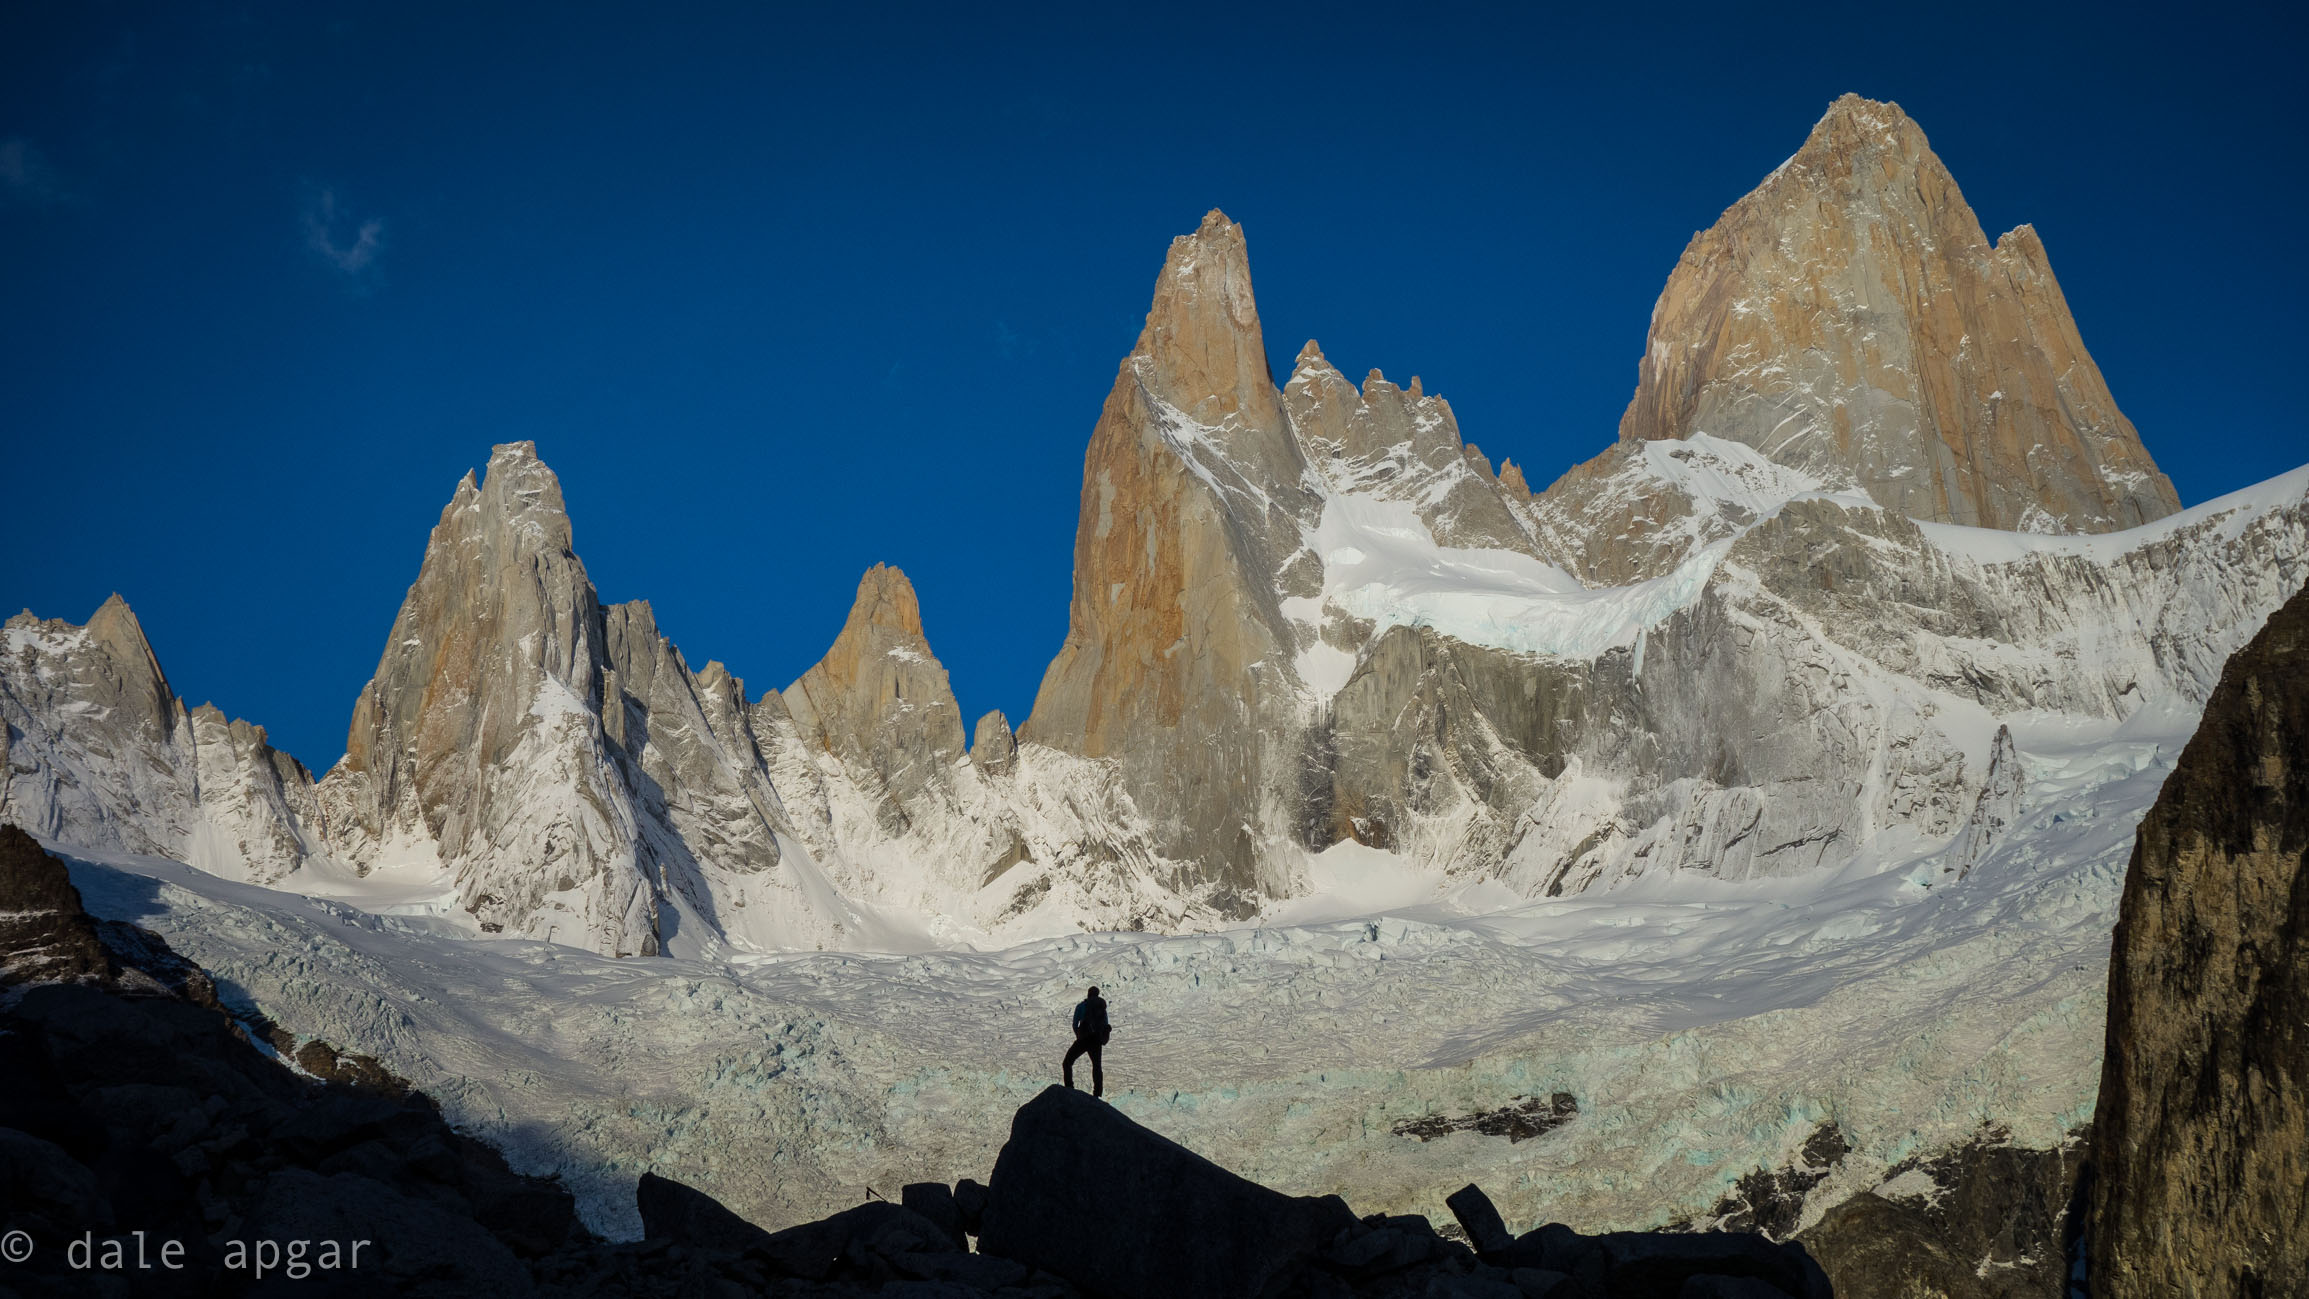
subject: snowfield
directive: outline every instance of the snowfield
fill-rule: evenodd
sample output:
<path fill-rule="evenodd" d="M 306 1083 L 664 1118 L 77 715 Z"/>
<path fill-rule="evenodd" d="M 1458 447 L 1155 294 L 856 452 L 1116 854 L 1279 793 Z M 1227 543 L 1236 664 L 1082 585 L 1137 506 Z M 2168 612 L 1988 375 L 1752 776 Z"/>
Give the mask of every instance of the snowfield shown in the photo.
<path fill-rule="evenodd" d="M 1252 1178 L 1296 1193 L 1342 1192 L 1359 1211 L 1418 1211 L 1449 1222 L 1442 1196 L 1479 1181 L 1517 1230 L 1555 1219 L 1587 1230 L 1642 1227 L 1704 1214 L 1744 1172 L 1785 1162 L 1819 1121 L 1833 1118 L 1856 1146 L 1809 1212 L 1881 1182 L 1894 1162 L 2003 1125 L 2021 1145 L 2051 1146 L 2092 1113 L 2102 1044 L 2106 951 L 2133 832 L 2196 720 L 2186 709 L 2145 709 L 2124 725 L 2016 724 L 2025 791 L 2016 823 L 1962 879 L 1936 844 L 1891 852 L 1828 876 L 1735 883 L 1686 876 L 1538 903 L 1429 876 L 1424 886 L 1370 848 L 1332 849 L 1309 864 L 1328 893 L 1278 905 L 1268 926 L 1198 935 L 1082 934 L 988 952 L 618 960 L 562 945 L 479 937 L 430 909 L 421 881 L 399 880 L 361 906 L 236 883 L 166 859 L 78 851 L 73 875 L 94 913 L 150 926 L 218 976 L 220 988 L 297 1032 L 375 1055 L 438 1099 L 454 1123 L 501 1146 L 520 1170 L 561 1174 L 592 1227 L 617 1238 L 638 1235 L 632 1184 L 647 1169 L 696 1185 L 771 1228 L 814 1217 L 913 1180 L 987 1176 L 1016 1106 L 1056 1078 L 1070 1007 L 1090 982 L 1110 996 L 1117 1033 L 1106 1057 L 1113 1102 L 1136 1119 Z M 1578 1118 L 1527 1142 L 1460 1131 L 1424 1143 L 1392 1129 L 1416 1117 L 1461 1115 L 1563 1090 L 1578 1098 Z"/>

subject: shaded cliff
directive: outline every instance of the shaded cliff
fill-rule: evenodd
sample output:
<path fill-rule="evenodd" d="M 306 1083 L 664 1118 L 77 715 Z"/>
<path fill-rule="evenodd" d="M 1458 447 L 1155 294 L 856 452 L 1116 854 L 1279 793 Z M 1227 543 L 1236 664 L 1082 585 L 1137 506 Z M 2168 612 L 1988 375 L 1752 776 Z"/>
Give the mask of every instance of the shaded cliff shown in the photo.
<path fill-rule="evenodd" d="M 2227 665 L 2197 730 L 2140 829 L 2126 883 L 2111 961 L 2107 1047 L 2097 1112 L 2090 1257 L 2093 1292 L 2100 1297 L 2309 1294 L 2309 590 L 2293 597 Z"/>

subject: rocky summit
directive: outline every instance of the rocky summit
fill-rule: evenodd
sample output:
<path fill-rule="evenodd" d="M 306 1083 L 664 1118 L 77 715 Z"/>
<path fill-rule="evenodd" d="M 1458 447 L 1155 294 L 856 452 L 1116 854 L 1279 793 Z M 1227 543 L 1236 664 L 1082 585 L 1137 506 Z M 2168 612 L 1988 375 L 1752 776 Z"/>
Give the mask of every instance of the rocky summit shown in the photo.
<path fill-rule="evenodd" d="M 1242 229 L 1214 210 L 1195 233 L 1175 240 L 1160 273 L 1144 330 L 1117 376 L 1086 453 L 1068 634 L 1047 672 L 1021 739 L 1112 764 L 1133 798 L 1163 825 L 1159 846 L 1177 865 L 1177 886 L 1211 896 L 1219 912 L 1240 918 L 1285 884 L 1262 843 L 1287 828 L 1289 809 L 1271 797 L 1279 775 L 1293 769 L 1306 718 L 1297 681 L 1286 666 L 1299 644 L 1281 601 L 1317 592 L 1319 575 L 1300 541 L 1321 507 L 1267 364 Z"/>
<path fill-rule="evenodd" d="M 270 746 L 263 728 L 232 718 L 208 704 L 190 707 L 173 691 L 134 611 L 114 594 L 81 626 L 22 612 L 0 629 L 0 816 L 40 834 L 90 847 L 173 857 L 229 877 L 269 883 L 291 875 L 320 850 L 328 821 L 304 766 Z"/>
<path fill-rule="evenodd" d="M 622 956 L 712 950 L 726 941 L 822 944 L 850 931 L 849 917 L 812 866 L 785 854 L 786 812 L 767 775 L 744 685 L 714 663 L 694 672 L 659 630 L 646 603 L 602 604 L 577 556 L 558 481 L 527 442 L 497 447 L 483 478 L 465 477 L 442 512 L 373 678 L 356 701 L 345 757 L 318 785 L 334 854 L 360 871 L 442 869 L 483 929 L 571 943 Z"/>
<path fill-rule="evenodd" d="M 1619 426 L 1623 443 L 1682 438 L 1701 432 L 1754 447 L 1775 462 L 1839 485 L 1857 486 L 1889 510 L 1927 520 L 2023 531 L 2100 532 L 2135 526 L 2177 511 L 2179 499 L 2117 407 L 2078 333 L 2036 230 L 2023 224 L 1992 243 L 1920 128 L 1896 106 L 1846 95 L 1832 104 L 1799 151 L 1687 246 L 1655 307 L 1636 390 Z"/>

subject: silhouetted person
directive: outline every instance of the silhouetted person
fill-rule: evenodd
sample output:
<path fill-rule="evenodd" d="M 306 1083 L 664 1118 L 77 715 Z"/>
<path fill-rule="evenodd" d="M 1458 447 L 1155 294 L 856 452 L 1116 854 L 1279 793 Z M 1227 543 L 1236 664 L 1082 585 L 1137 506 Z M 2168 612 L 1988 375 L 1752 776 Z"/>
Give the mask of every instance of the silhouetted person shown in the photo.
<path fill-rule="evenodd" d="M 1075 1041 L 1066 1053 L 1062 1067 L 1066 1087 L 1073 1089 L 1072 1071 L 1077 1058 L 1087 1053 L 1091 1063 L 1094 1096 L 1103 1097 L 1103 1070 L 1101 1053 L 1111 1034 L 1106 1004 L 1097 987 L 1091 986 L 1085 999 L 1074 1009 L 1073 1022 Z"/>

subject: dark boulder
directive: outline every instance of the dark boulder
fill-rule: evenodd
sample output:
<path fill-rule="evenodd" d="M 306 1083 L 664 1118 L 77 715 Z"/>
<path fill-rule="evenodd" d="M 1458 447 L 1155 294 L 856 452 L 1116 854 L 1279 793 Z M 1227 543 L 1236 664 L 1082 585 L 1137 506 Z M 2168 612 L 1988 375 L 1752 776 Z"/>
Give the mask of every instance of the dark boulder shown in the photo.
<path fill-rule="evenodd" d="M 113 1210 L 95 1174 L 59 1146 L 23 1132 L 0 1127 L 0 1219 L 10 1227 L 29 1230 L 36 1239 L 57 1240 L 85 1229 L 108 1230 L 113 1224 Z"/>
<path fill-rule="evenodd" d="M 270 1176 L 239 1234 L 247 1240 L 306 1241 L 371 1242 L 360 1254 L 358 1270 L 348 1266 L 336 1277 L 321 1272 L 301 1280 L 360 1284 L 345 1293 L 390 1293 L 407 1296 L 490 1296 L 494 1299 L 514 1299 L 533 1290 L 530 1272 L 508 1248 L 473 1221 L 442 1206 L 405 1195 L 383 1183 L 350 1174 L 324 1176 L 301 1169 L 285 1169 Z M 294 1282 L 282 1276 L 282 1293 L 297 1294 Z"/>
<path fill-rule="evenodd" d="M 906 1184 L 901 1191 L 901 1205 L 936 1225 L 947 1234 L 956 1250 L 966 1252 L 969 1247 L 951 1189 L 941 1181 Z"/>
<path fill-rule="evenodd" d="M 982 1254 L 964 1253 L 929 1254 L 901 1252 L 890 1256 L 891 1266 L 902 1276 L 964 1287 L 974 1291 L 991 1291 L 1025 1284 L 1030 1274 L 1026 1266 L 1015 1261 Z"/>
<path fill-rule="evenodd" d="M 1430 1232 L 1424 1233 L 1404 1227 L 1384 1225 L 1358 1231 L 1346 1230 L 1319 1254 L 1317 1262 L 1325 1269 L 1350 1279 L 1361 1280 L 1418 1266 L 1440 1256 L 1442 1252 L 1442 1241 Z"/>
<path fill-rule="evenodd" d="M 1446 1203 L 1464 1231 L 1470 1244 L 1481 1254 L 1504 1249 L 1513 1242 L 1495 1206 L 1478 1186 L 1470 1184 L 1446 1198 Z"/>
<path fill-rule="evenodd" d="M 973 1236 L 978 1235 L 986 1202 L 987 1191 L 984 1185 L 971 1178 L 963 1178 L 956 1183 L 952 1193 L 960 1225 L 965 1232 Z"/>
<path fill-rule="evenodd" d="M 104 1145 L 103 1126 L 83 1108 L 56 1073 L 40 1037 L 33 1032 L 17 1029 L 0 1031 L 0 1077 L 7 1084 L 0 1087 L 0 1127 L 13 1128 L 47 1140 L 81 1157 L 92 1154 Z"/>
<path fill-rule="evenodd" d="M 1566 1273 L 1526 1267 L 1511 1270 L 1510 1277 L 1526 1299 L 1574 1299 L 1580 1292 Z"/>
<path fill-rule="evenodd" d="M 848 1263 L 871 1272 L 875 1261 L 892 1262 L 900 1254 L 934 1254 L 954 1252 L 953 1243 L 937 1225 L 900 1205 L 876 1201 L 846 1209 L 827 1218 L 770 1234 L 753 1249 L 753 1255 L 781 1274 L 811 1280 L 827 1277 L 839 1264 Z"/>
<path fill-rule="evenodd" d="M 1832 1292 L 1827 1276 L 1801 1245 L 1776 1243 L 1759 1234 L 1727 1232 L 1680 1233 L 1616 1232 L 1594 1237 L 1603 1254 L 1611 1295 L 1631 1299 L 1674 1299 L 1692 1277 L 1711 1276 L 1760 1279 L 1792 1299 L 1828 1299 Z"/>
<path fill-rule="evenodd" d="M 711 1197 L 684 1184 L 652 1173 L 644 1173 L 639 1180 L 636 1197 L 645 1240 L 670 1241 L 695 1249 L 740 1254 L 762 1246 L 771 1234 L 743 1219 Z"/>
<path fill-rule="evenodd" d="M 1572 1274 L 1580 1271 L 1584 1264 L 1592 1263 L 1599 1278 L 1603 1261 L 1602 1251 L 1595 1238 L 1588 1237 L 1561 1223 L 1549 1223 L 1519 1236 L 1508 1246 L 1490 1251 L 1486 1259 L 1496 1265 L 1514 1268 L 1529 1268 Z"/>
<path fill-rule="evenodd" d="M 1487 1253 L 1484 1260 L 1496 1266 L 1564 1274 L 1571 1280 L 1570 1294 L 1610 1295 L 1614 1299 L 1675 1299 L 1692 1278 L 1711 1277 L 1757 1280 L 1789 1299 L 1828 1299 L 1831 1289 L 1828 1277 L 1801 1244 L 1775 1242 L 1759 1234 L 1728 1232 L 1620 1232 L 1586 1237 L 1563 1225 L 1551 1223 L 1519 1237 L 1508 1247 Z"/>
<path fill-rule="evenodd" d="M 1091 1291 L 1121 1299 L 1250 1299 L 1327 1245 L 1355 1220 L 1337 1198 L 1296 1198 L 1258 1186 L 1130 1120 L 1100 1100 L 1053 1085 L 1020 1109 L 994 1169 L 980 1235 L 980 1250 L 1048 1271 Z"/>
<path fill-rule="evenodd" d="M 1705 1275 L 1688 1278 L 1677 1292 L 1677 1299 L 1782 1299 L 1784 1292 L 1767 1282 L 1756 1278 Z"/>

